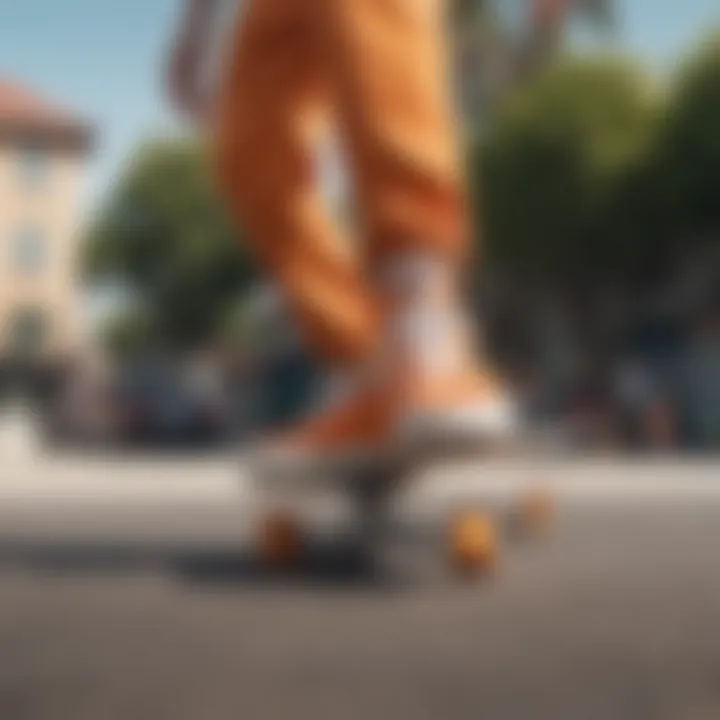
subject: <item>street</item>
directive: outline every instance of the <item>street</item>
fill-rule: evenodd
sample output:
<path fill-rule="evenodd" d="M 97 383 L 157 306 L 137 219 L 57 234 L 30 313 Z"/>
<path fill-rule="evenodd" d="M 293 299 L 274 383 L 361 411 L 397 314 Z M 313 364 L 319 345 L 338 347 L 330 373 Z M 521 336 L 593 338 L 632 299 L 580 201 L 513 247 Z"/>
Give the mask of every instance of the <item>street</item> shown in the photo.
<path fill-rule="evenodd" d="M 531 465 L 503 463 L 442 470 L 421 501 L 419 489 L 398 512 L 409 524 L 438 522 L 441 507 L 461 496 L 501 507 L 522 482 L 543 478 L 559 493 L 559 518 L 551 533 L 531 541 L 504 543 L 497 574 L 473 585 L 450 579 L 432 545 L 412 549 L 409 570 L 370 575 L 321 562 L 291 577 L 277 578 L 256 570 L 246 544 L 250 518 L 247 490 L 232 458 L 137 461 L 42 458 L 4 462 L 0 477 L 0 718 L 10 720 L 196 720 L 251 718 L 489 718 L 493 720 L 715 720 L 720 714 L 720 466 L 715 462 L 578 460 Z"/>

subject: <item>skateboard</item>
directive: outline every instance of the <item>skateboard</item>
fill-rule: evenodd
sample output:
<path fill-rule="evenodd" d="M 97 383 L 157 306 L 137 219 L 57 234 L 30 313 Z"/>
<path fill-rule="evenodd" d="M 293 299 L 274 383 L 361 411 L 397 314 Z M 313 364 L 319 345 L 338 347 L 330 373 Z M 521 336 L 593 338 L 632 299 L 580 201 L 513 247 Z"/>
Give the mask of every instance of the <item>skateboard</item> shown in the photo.
<path fill-rule="evenodd" d="M 319 518 L 336 500 L 341 500 L 341 521 L 326 534 L 326 543 L 337 543 L 342 536 L 349 557 L 369 569 L 383 569 L 389 548 L 410 537 L 414 543 L 429 544 L 443 569 L 460 578 L 479 578 L 492 575 L 498 566 L 501 547 L 504 541 L 533 538 L 546 533 L 553 524 L 556 511 L 555 502 L 551 492 L 537 482 L 529 485 L 501 507 L 480 503 L 476 499 L 458 500 L 441 509 L 439 522 L 435 511 L 431 522 L 404 524 L 397 517 L 398 502 L 415 484 L 425 468 L 441 459 L 435 454 L 431 459 L 418 457 L 390 458 L 351 472 L 335 473 L 329 472 L 305 477 L 277 479 L 258 478 L 255 487 L 256 508 L 252 542 L 256 559 L 267 569 L 284 571 L 301 568 L 312 551 L 314 538 L 313 528 L 323 524 Z M 459 457 L 453 454 L 450 463 Z M 450 460 L 445 456 L 443 466 Z"/>

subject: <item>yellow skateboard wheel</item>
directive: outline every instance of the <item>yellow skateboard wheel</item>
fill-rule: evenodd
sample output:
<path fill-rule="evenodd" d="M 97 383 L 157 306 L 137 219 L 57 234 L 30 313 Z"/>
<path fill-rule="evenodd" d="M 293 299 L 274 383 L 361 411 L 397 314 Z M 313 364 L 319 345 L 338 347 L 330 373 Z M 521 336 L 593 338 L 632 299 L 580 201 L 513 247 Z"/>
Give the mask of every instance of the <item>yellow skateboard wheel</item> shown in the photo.
<path fill-rule="evenodd" d="M 298 562 L 305 549 L 305 539 L 301 523 L 298 517 L 288 512 L 277 511 L 268 514 L 263 517 L 259 525 L 257 541 L 259 555 L 264 564 L 274 568 L 289 568 Z"/>
<path fill-rule="evenodd" d="M 488 572 L 494 568 L 497 560 L 498 544 L 497 535 L 494 522 L 488 514 L 478 511 L 463 511 L 455 515 L 450 521 L 448 528 L 448 551 L 451 567 L 459 574 L 465 576 L 474 576 Z"/>
<path fill-rule="evenodd" d="M 541 489 L 535 489 L 525 494 L 520 500 L 517 512 L 517 520 L 520 530 L 525 534 L 533 534 L 548 530 L 553 523 L 556 515 L 555 501 L 550 493 Z"/>

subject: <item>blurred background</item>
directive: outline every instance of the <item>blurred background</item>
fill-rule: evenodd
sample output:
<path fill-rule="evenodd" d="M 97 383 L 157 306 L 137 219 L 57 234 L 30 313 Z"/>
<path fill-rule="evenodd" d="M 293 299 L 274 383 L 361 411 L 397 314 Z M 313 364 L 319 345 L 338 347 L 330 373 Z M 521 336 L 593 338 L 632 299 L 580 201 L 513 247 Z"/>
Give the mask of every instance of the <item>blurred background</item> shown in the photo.
<path fill-rule="evenodd" d="M 425 467 L 392 509 L 397 542 L 381 572 L 367 573 L 334 541 L 310 556 L 302 572 L 279 577 L 258 562 L 258 495 L 235 447 L 264 429 L 291 421 L 315 398 L 320 378 L 278 296 L 264 282 L 218 200 L 203 155 L 203 138 L 172 115 L 165 97 L 166 54 L 181 3 L 177 0 L 0 0 L 0 720 L 235 720 L 239 718 L 473 720 L 716 720 L 720 717 L 720 473 L 714 452 L 720 448 L 720 2 L 711 0 L 455 0 L 451 3 L 457 96 L 465 126 L 478 260 L 467 272 L 477 332 L 539 426 L 568 428 L 568 452 Z M 451 582 L 446 517 L 459 507 L 487 512 L 493 569 L 477 583 Z M 331 143 L 317 157 L 327 196 L 341 219 L 352 221 L 353 209 L 342 161 Z M 317 502 L 317 541 L 336 540 L 345 515 Z M 511 532 L 539 501 L 549 518 L 542 530 L 523 538 Z M 227 1 L 228 14 L 243 4 Z"/>
<path fill-rule="evenodd" d="M 568 424 L 576 447 L 607 451 L 711 451 L 720 446 L 720 11 L 715 0 L 575 0 L 565 15 L 554 12 L 555 0 L 458 0 L 452 9 L 458 95 L 464 113 L 477 228 L 478 261 L 470 277 L 479 333 L 537 420 Z M 110 2 L 26 0 L 0 3 L 0 379 L 2 443 L 23 442 L 37 452 L 50 445 L 93 450 L 157 444 L 196 448 L 229 445 L 264 427 L 288 421 L 304 409 L 317 389 L 317 372 L 273 292 L 263 282 L 216 197 L 203 159 L 202 140 L 172 117 L 163 100 L 164 57 L 178 5 L 170 0 Z M 329 197 L 340 215 L 351 217 L 341 164 L 330 147 L 319 155 Z"/>

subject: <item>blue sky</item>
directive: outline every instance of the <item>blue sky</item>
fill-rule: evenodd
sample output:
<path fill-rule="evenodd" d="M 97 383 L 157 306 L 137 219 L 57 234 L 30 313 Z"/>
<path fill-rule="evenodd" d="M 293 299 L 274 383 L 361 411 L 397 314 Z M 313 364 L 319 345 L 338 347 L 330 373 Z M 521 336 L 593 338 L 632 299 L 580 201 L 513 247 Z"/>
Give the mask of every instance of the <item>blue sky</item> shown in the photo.
<path fill-rule="evenodd" d="M 144 135 L 166 129 L 172 122 L 172 116 L 164 105 L 159 74 L 166 42 L 180 0 L 0 0 L 0 75 L 20 79 L 92 120 L 100 130 L 100 148 L 90 170 L 87 196 L 90 203 L 101 194 L 133 144 Z M 699 35 L 714 24 L 720 25 L 720 1 L 713 0 L 619 0 L 621 13 L 619 42 L 622 47 L 641 56 L 648 64 L 664 67 Z"/>

